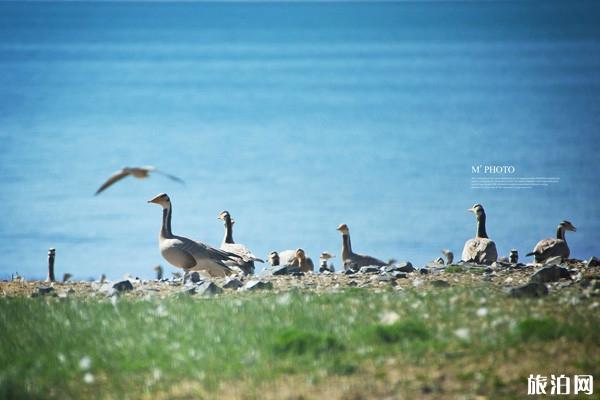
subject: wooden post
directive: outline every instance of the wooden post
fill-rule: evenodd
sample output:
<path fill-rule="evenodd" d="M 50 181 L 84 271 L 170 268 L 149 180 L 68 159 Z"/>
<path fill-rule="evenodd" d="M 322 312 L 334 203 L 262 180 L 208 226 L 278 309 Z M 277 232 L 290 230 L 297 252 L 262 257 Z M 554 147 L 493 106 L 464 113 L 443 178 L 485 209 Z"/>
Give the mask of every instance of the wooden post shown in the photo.
<path fill-rule="evenodd" d="M 56 281 L 55 280 L 54 268 L 55 254 L 55 250 L 54 248 L 50 248 L 48 252 L 48 274 L 47 281 L 52 282 Z"/>

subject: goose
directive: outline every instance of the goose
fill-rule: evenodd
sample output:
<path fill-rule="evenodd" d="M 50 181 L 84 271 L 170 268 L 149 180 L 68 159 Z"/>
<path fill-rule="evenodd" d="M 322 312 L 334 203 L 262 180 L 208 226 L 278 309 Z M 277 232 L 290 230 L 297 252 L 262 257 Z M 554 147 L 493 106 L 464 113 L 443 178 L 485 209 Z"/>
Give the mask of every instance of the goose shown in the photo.
<path fill-rule="evenodd" d="M 225 263 L 238 262 L 237 256 L 227 252 L 213 248 L 200 242 L 195 241 L 185 237 L 174 235 L 171 230 L 172 205 L 169 197 L 166 193 L 161 193 L 147 202 L 160 205 L 163 209 L 162 227 L 159 236 L 159 248 L 163 257 L 171 264 L 176 267 L 181 268 L 186 272 L 193 271 L 203 272 L 202 273 L 211 277 L 223 277 L 235 272 Z"/>
<path fill-rule="evenodd" d="M 350 264 L 354 264 L 357 269 L 364 266 L 384 266 L 388 264 L 383 261 L 370 256 L 365 255 L 357 254 L 352 251 L 349 229 L 346 224 L 340 224 L 336 229 L 342 233 L 342 261 L 345 267 Z"/>
<path fill-rule="evenodd" d="M 238 244 L 234 242 L 232 228 L 235 222 L 228 211 L 222 211 L 217 218 L 224 221 L 225 231 L 225 235 L 221 245 L 220 249 L 234 254 L 240 258 L 238 265 L 245 273 L 250 274 L 254 273 L 254 261 L 264 263 L 264 260 L 260 259 L 253 254 L 247 247 L 242 244 Z"/>
<path fill-rule="evenodd" d="M 576 232 L 576 229 L 571 222 L 564 220 L 557 226 L 556 238 L 550 238 L 539 241 L 531 253 L 526 254 L 526 256 L 534 256 L 535 262 L 537 263 L 541 263 L 550 258 L 555 257 L 560 257 L 563 259 L 567 259 L 570 254 L 570 250 L 566 241 L 565 234 L 566 231 Z"/>
<path fill-rule="evenodd" d="M 311 258 L 307 257 L 303 249 L 299 248 L 295 252 L 294 258 L 290 264 L 290 266 L 295 267 L 299 267 L 300 272 L 311 272 L 314 270 L 314 266 L 313 262 Z"/>
<path fill-rule="evenodd" d="M 279 255 L 277 251 L 272 251 L 268 256 L 267 258 L 270 265 L 273 266 L 279 266 L 280 264 L 280 259 Z"/>
<path fill-rule="evenodd" d="M 322 252 L 320 255 L 320 267 L 319 271 L 322 272 L 328 271 L 330 272 L 334 272 L 335 270 L 334 266 L 332 264 L 328 265 L 328 260 L 334 258 L 335 258 L 335 256 L 327 252 Z"/>
<path fill-rule="evenodd" d="M 141 179 L 146 178 L 152 173 L 156 173 L 165 176 L 170 179 L 179 183 L 184 183 L 184 181 L 177 177 L 163 172 L 158 170 L 154 167 L 150 166 L 144 167 L 125 167 L 115 173 L 105 181 L 95 193 L 97 195 L 118 181 L 130 175 L 136 178 Z"/>
<path fill-rule="evenodd" d="M 280 265 L 285 265 L 283 266 L 290 265 L 295 260 L 296 256 L 296 250 L 286 250 L 278 252 L 278 258 Z"/>
<path fill-rule="evenodd" d="M 454 259 L 454 255 L 452 251 L 448 249 L 444 249 L 440 251 L 446 258 L 446 265 L 448 265 L 452 264 Z"/>
<path fill-rule="evenodd" d="M 486 215 L 483 206 L 479 204 L 476 204 L 466 211 L 472 212 L 476 215 L 477 221 L 477 233 L 475 238 L 468 240 L 465 244 L 462 254 L 462 260 L 467 262 L 471 261 L 476 263 L 489 265 L 497 260 L 497 251 L 495 243 L 488 238 L 485 225 L 486 219 Z"/>

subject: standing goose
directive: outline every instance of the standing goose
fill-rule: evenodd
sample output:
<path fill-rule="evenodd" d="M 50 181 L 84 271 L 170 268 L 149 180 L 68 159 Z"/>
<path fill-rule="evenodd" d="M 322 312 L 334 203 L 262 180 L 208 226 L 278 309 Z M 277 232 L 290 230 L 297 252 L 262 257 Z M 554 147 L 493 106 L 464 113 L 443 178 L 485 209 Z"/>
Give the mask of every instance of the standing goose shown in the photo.
<path fill-rule="evenodd" d="M 568 221 L 561 221 L 557 228 L 556 238 L 550 238 L 539 241 L 532 252 L 528 253 L 527 256 L 532 256 L 533 254 L 536 263 L 542 263 L 547 259 L 559 256 L 564 259 L 568 258 L 570 254 L 570 250 L 565 237 L 565 232 L 568 231 L 576 232 L 576 228 Z"/>
<path fill-rule="evenodd" d="M 295 251 L 295 256 L 289 266 L 295 267 L 299 267 L 300 272 L 311 272 L 314 270 L 314 266 L 313 262 L 311 258 L 307 257 L 303 249 L 300 248 Z"/>
<path fill-rule="evenodd" d="M 264 261 L 256 257 L 247 247 L 242 244 L 236 244 L 233 239 L 233 235 L 232 228 L 235 221 L 231 217 L 229 211 L 222 211 L 217 218 L 224 221 L 225 231 L 225 235 L 221 245 L 220 249 L 227 252 L 235 254 L 241 261 L 237 264 L 245 273 L 250 274 L 254 273 L 254 260 L 263 263 Z"/>
<path fill-rule="evenodd" d="M 483 207 L 479 204 L 475 204 L 474 206 L 467 210 L 474 213 L 477 219 L 477 234 L 475 238 L 468 240 L 465 244 L 462 255 L 462 261 L 473 262 L 480 264 L 491 264 L 497 260 L 497 251 L 495 243 L 489 239 L 486 230 L 486 215 Z"/>
<path fill-rule="evenodd" d="M 168 262 L 176 267 L 181 268 L 186 272 L 193 271 L 198 271 L 212 277 L 221 277 L 229 275 L 233 272 L 226 264 L 227 262 L 236 261 L 235 255 L 216 249 L 202 243 L 183 237 L 174 235 L 171 230 L 172 205 L 169 197 L 166 193 L 162 193 L 147 202 L 158 204 L 163 208 L 162 226 L 159 236 L 159 247 L 161 254 Z"/>
<path fill-rule="evenodd" d="M 345 224 L 340 224 L 336 229 L 342 233 L 342 261 L 345 268 L 349 264 L 354 264 L 358 268 L 365 266 L 384 266 L 388 264 L 383 261 L 370 256 L 365 255 L 357 254 L 352 251 L 349 230 L 348 226 Z"/>
<path fill-rule="evenodd" d="M 116 172 L 105 182 L 102 185 L 96 192 L 95 195 L 97 195 L 118 181 L 128 176 L 132 176 L 139 179 L 147 178 L 151 173 L 156 173 L 165 176 L 170 179 L 179 183 L 184 183 L 184 181 L 177 177 L 163 172 L 158 170 L 154 167 L 150 166 L 145 167 L 125 167 L 120 170 Z"/>

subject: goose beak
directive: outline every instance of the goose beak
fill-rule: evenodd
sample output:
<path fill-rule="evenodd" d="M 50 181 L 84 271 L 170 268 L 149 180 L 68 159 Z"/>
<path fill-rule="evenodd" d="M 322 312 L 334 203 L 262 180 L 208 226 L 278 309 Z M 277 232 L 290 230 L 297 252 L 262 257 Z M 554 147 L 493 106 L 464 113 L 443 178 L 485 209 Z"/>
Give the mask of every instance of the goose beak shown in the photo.
<path fill-rule="evenodd" d="M 472 208 L 467 209 L 468 212 L 473 212 L 474 214 L 475 210 Z"/>
<path fill-rule="evenodd" d="M 158 200 L 160 196 L 157 196 L 147 201 L 147 203 L 152 203 L 159 204 L 159 200 Z"/>

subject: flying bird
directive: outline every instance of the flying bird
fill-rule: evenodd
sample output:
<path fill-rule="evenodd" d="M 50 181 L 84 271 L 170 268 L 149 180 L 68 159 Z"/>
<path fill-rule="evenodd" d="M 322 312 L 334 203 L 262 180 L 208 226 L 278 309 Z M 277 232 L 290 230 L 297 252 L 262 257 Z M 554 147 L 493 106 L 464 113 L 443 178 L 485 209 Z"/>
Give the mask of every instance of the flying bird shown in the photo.
<path fill-rule="evenodd" d="M 115 173 L 96 191 L 95 195 L 97 195 L 106 189 L 110 186 L 124 178 L 131 175 L 136 178 L 141 179 L 149 177 L 150 173 L 154 173 L 162 175 L 170 179 L 179 183 L 183 184 L 185 182 L 183 180 L 177 177 L 163 172 L 158 170 L 154 167 L 150 166 L 144 167 L 127 167 L 123 168 Z"/>

